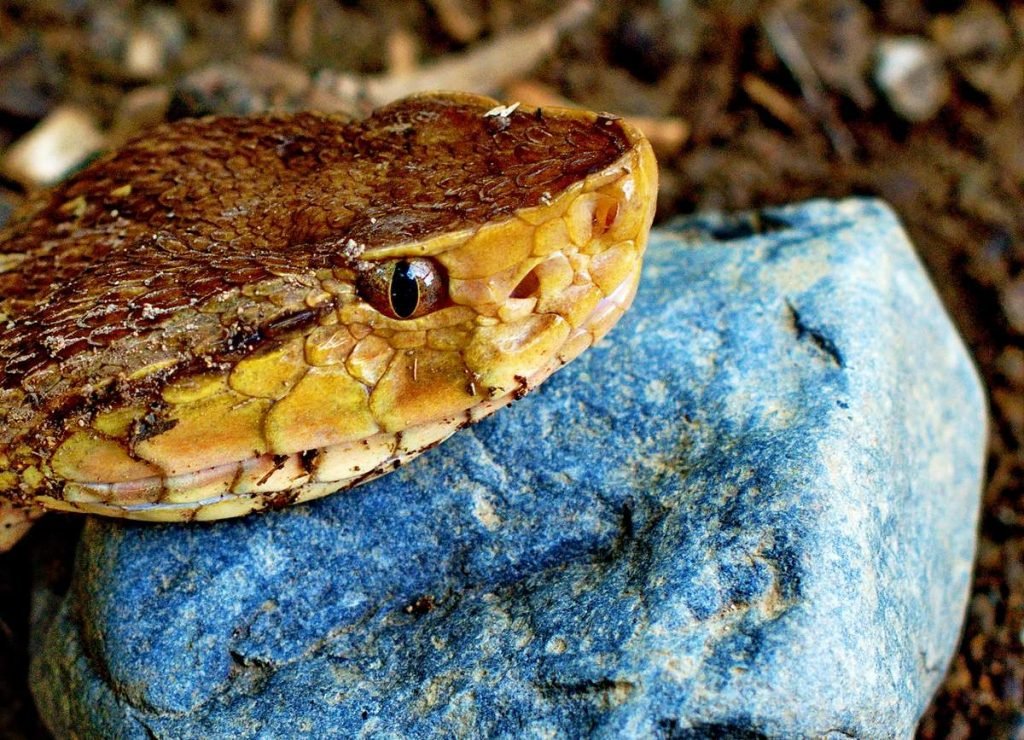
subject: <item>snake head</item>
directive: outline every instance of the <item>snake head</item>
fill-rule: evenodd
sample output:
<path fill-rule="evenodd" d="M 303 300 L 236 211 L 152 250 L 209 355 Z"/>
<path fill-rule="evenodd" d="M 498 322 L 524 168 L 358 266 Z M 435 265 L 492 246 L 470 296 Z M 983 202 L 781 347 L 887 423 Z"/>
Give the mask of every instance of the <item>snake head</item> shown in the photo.
<path fill-rule="evenodd" d="M 371 388 L 370 408 L 383 431 L 396 432 L 439 420 L 475 421 L 525 393 L 604 335 L 628 307 L 635 293 L 647 234 L 653 214 L 656 168 L 646 141 L 620 121 L 594 116 L 588 118 L 593 128 L 611 127 L 626 140 L 622 152 L 608 163 L 559 190 L 544 190 L 522 208 L 511 208 L 510 216 L 412 244 L 387 245 L 362 251 L 364 267 L 355 299 L 340 309 L 342 325 L 372 327 L 375 366 L 383 371 L 363 378 Z M 397 295 L 417 296 L 415 313 L 401 318 L 392 309 Z M 512 137 L 531 138 L 514 127 L 521 117 L 525 127 L 537 121 L 534 111 L 518 110 L 507 130 Z M 513 177 L 513 181 L 546 181 L 535 167 Z M 545 111 L 548 116 L 568 115 L 586 120 L 585 114 Z M 551 162 L 540 158 L 541 168 L 551 168 Z M 412 297 L 400 301 L 412 306 Z"/>
<path fill-rule="evenodd" d="M 14 326 L 0 341 L 7 429 L 0 433 L 0 498 L 18 504 L 154 520 L 223 518 L 321 496 L 383 474 L 529 391 L 607 333 L 634 298 L 656 197 L 657 168 L 649 145 L 633 127 L 616 117 L 571 110 L 501 106 L 491 99 L 459 94 L 426 94 L 399 101 L 358 122 L 314 114 L 195 121 L 164 127 L 96 164 L 54 192 L 47 205 L 4 245 L 20 272 L 0 275 Z"/>

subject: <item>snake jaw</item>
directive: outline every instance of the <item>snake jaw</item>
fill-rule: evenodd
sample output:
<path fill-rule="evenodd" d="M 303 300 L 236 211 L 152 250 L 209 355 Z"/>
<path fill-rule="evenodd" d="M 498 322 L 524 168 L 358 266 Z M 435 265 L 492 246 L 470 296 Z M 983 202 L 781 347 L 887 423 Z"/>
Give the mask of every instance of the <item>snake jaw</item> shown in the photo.
<path fill-rule="evenodd" d="M 205 350 L 192 352 L 208 365 L 181 373 L 156 351 L 139 376 L 159 390 L 157 399 L 141 395 L 66 419 L 67 428 L 35 477 L 51 481 L 26 493 L 37 506 L 149 520 L 217 519 L 315 498 L 382 475 L 523 395 L 603 336 L 627 309 L 635 293 L 655 199 L 657 171 L 649 145 L 628 125 L 578 112 L 545 112 L 545 116 L 581 121 L 580 142 L 620 137 L 625 143 L 622 153 L 563 188 L 554 187 L 560 168 L 543 161 L 524 170 L 536 199 L 507 217 L 404 242 L 373 244 L 371 231 L 358 240 L 327 236 L 312 247 L 314 270 L 302 273 L 272 258 L 272 279 L 240 285 L 195 305 L 194 323 L 254 310 L 240 325 L 257 327 L 256 339 L 211 363 Z M 447 277 L 448 302 L 435 311 L 405 319 L 383 315 L 360 297 L 354 280 L 381 260 L 434 259 Z M 541 120 L 536 112 L 520 110 L 510 119 L 513 123 Z M 454 102 L 489 109 L 493 102 L 458 96 Z M 574 166 L 591 167 L 582 142 Z M 405 219 L 376 222 L 398 230 L 408 228 Z M 176 337 L 187 336 L 190 324 L 181 319 Z M 26 476 L 20 473 L 16 484 L 25 492 Z"/>
<path fill-rule="evenodd" d="M 203 521 L 239 516 L 255 509 L 274 508 L 310 500 L 380 477 L 436 446 L 467 424 L 475 423 L 519 399 L 602 337 L 630 306 L 639 283 L 640 263 L 633 270 L 608 296 L 602 299 L 582 324 L 572 331 L 561 347 L 528 375 L 514 375 L 512 389 L 493 387 L 462 415 L 437 421 L 414 424 L 397 433 L 378 433 L 362 439 L 282 456 L 266 455 L 175 476 L 150 478 L 110 484 L 70 483 L 64 489 L 62 498 L 41 497 L 48 508 L 152 521 L 190 520 Z"/>

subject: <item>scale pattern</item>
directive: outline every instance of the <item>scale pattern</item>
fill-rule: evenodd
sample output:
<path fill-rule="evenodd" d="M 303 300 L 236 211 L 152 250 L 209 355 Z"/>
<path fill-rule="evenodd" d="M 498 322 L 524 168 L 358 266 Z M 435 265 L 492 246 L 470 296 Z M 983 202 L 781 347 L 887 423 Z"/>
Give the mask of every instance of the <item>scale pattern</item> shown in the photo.
<path fill-rule="evenodd" d="M 607 330 L 630 302 L 653 209 L 657 173 L 649 147 L 633 129 L 613 117 L 563 110 L 494 111 L 495 101 L 468 95 L 427 94 L 397 102 L 360 121 L 315 113 L 193 120 L 159 127 L 32 202 L 0 237 L 0 312 L 7 325 L 0 339 L 0 498 L 6 507 L 56 508 L 152 519 L 216 518 L 321 495 L 386 471 L 529 389 Z M 431 314 L 407 322 L 381 316 L 358 294 L 358 279 L 381 260 L 424 255 L 442 266 L 451 301 Z"/>

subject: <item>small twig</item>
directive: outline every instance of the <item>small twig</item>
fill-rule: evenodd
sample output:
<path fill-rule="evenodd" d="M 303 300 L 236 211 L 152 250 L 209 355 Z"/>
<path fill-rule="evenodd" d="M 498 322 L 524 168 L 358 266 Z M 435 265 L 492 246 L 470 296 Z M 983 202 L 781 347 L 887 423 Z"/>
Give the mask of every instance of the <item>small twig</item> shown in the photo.
<path fill-rule="evenodd" d="M 392 76 L 411 74 L 417 67 L 418 47 L 417 40 L 407 29 L 400 28 L 391 32 L 387 38 L 387 55 L 389 72 Z"/>
<path fill-rule="evenodd" d="M 319 107 L 337 110 L 351 110 L 355 107 L 373 108 L 416 92 L 431 90 L 461 90 L 484 94 L 493 93 L 508 80 L 524 75 L 537 65 L 544 56 L 552 51 L 562 33 L 578 26 L 594 12 L 591 0 L 573 0 L 558 12 L 533 26 L 514 33 L 504 35 L 459 55 L 452 55 L 408 73 L 362 76 L 324 71 L 317 80 L 316 102 Z"/>
<path fill-rule="evenodd" d="M 792 101 L 776 88 L 758 76 L 749 73 L 744 75 L 741 81 L 741 85 L 749 97 L 756 103 L 765 109 L 773 116 L 792 130 L 796 132 L 805 132 L 814 127 L 801 110 Z"/>
<path fill-rule="evenodd" d="M 652 117 L 627 114 L 623 117 L 639 129 L 650 142 L 657 153 L 665 156 L 677 153 L 688 139 L 690 130 L 687 122 L 677 117 Z M 506 86 L 504 93 L 505 99 L 520 101 L 528 105 L 539 107 L 563 107 L 576 108 L 583 107 L 571 100 L 564 98 L 549 86 L 532 80 L 519 80 Z"/>
<path fill-rule="evenodd" d="M 844 161 L 852 161 L 854 156 L 855 143 L 851 133 L 837 118 L 829 103 L 821 80 L 785 17 L 784 12 L 780 7 L 776 7 L 765 15 L 762 26 L 769 41 L 779 57 L 797 81 L 806 102 L 813 115 L 818 118 L 834 150 Z"/>
<path fill-rule="evenodd" d="M 470 43 L 479 37 L 483 29 L 483 21 L 463 0 L 429 0 L 429 3 L 434 10 L 443 28 L 453 39 L 461 43 Z"/>

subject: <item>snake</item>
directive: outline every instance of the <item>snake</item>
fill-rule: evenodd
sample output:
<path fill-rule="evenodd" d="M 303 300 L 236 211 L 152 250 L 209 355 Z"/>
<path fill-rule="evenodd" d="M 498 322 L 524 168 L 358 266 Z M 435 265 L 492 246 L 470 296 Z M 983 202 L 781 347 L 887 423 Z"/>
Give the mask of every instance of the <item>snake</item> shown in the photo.
<path fill-rule="evenodd" d="M 383 106 L 362 119 L 311 111 L 186 119 L 156 126 L 49 190 L 32 194 L 0 235 L 0 549 L 10 548 L 42 513 L 52 510 L 158 522 L 207 521 L 280 508 L 353 487 L 394 469 L 530 391 L 605 335 L 629 307 L 637 289 L 657 192 L 657 165 L 649 142 L 622 117 L 568 108 L 533 108 L 466 93 L 421 93 Z"/>

